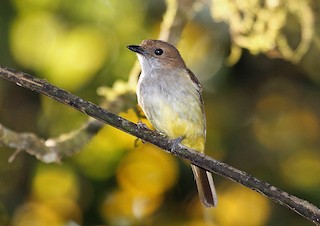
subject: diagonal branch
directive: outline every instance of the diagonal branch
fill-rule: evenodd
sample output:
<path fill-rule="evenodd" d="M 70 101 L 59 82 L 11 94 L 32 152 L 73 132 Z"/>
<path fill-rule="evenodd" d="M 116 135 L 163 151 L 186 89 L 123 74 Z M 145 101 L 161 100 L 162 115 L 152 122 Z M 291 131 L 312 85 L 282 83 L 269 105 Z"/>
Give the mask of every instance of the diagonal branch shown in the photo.
<path fill-rule="evenodd" d="M 285 192 L 274 186 L 264 182 L 244 172 L 234 168 L 226 164 L 213 159 L 203 154 L 182 145 L 175 146 L 173 141 L 156 132 L 137 125 L 121 117 L 111 113 L 92 103 L 78 97 L 57 87 L 52 85 L 45 81 L 24 73 L 11 69 L 0 66 L 0 77 L 15 83 L 18 85 L 45 95 L 67 105 L 92 117 L 104 123 L 106 123 L 136 137 L 153 144 L 162 149 L 178 157 L 186 159 L 195 164 L 209 171 L 220 175 L 237 182 L 260 193 L 265 195 L 276 202 L 289 208 L 312 222 L 316 225 L 320 225 L 320 209 L 308 202 Z M 1 129 L 0 131 L 0 138 L 1 136 Z"/>

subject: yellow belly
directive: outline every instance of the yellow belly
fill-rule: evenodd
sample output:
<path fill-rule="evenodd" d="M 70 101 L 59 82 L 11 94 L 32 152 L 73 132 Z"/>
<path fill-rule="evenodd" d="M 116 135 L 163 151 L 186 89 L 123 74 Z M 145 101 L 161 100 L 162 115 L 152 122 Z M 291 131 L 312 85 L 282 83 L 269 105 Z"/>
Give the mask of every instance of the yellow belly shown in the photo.
<path fill-rule="evenodd" d="M 193 108 L 188 105 L 188 109 L 185 109 L 185 106 L 180 106 L 179 111 L 173 109 L 171 105 L 161 102 L 163 103 L 158 103 L 159 105 L 158 111 L 152 114 L 146 115 L 151 122 L 156 128 L 158 130 L 163 133 L 167 136 L 174 139 L 180 137 L 184 137 L 182 144 L 196 150 L 202 152 L 204 151 L 205 137 L 205 133 L 204 116 L 202 112 L 201 106 L 197 106 Z"/>

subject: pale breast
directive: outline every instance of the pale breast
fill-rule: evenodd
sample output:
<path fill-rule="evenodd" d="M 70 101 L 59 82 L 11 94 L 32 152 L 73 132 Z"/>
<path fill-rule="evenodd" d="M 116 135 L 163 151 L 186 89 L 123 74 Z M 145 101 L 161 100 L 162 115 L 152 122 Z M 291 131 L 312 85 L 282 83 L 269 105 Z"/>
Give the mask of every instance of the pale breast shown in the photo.
<path fill-rule="evenodd" d="M 146 76 L 142 73 L 139 79 L 137 90 L 138 101 L 146 116 L 156 129 L 172 138 L 183 136 L 205 136 L 205 117 L 202 108 L 200 95 L 191 80 L 184 76 L 166 75 L 159 73 L 154 73 L 151 75 Z"/>

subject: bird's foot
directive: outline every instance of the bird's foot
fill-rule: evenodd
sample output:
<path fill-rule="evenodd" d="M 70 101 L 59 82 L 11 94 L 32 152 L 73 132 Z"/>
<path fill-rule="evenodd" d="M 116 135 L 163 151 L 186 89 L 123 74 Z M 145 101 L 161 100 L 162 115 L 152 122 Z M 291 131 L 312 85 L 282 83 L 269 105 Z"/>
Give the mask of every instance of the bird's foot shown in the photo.
<path fill-rule="evenodd" d="M 136 105 L 133 109 L 137 116 L 139 120 L 142 119 L 146 119 L 146 117 L 143 112 L 140 106 Z"/>
<path fill-rule="evenodd" d="M 171 150 L 174 151 L 176 150 L 181 142 L 181 141 L 185 139 L 185 136 L 181 136 L 181 137 L 176 138 L 172 140 L 172 146 Z"/>

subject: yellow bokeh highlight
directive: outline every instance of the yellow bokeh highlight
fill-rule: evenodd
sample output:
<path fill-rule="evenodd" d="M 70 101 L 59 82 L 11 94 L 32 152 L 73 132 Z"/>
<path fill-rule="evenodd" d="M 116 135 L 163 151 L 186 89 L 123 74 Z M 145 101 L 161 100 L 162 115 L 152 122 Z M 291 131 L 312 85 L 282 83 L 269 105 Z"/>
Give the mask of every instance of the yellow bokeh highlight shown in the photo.
<path fill-rule="evenodd" d="M 102 214 L 107 222 L 111 222 L 114 225 L 118 225 L 125 222 L 129 225 L 153 214 L 161 205 L 164 199 L 165 192 L 173 186 L 177 179 L 178 171 L 176 163 L 173 157 L 150 144 L 143 144 L 127 153 L 121 160 L 116 172 L 116 177 L 120 188 L 108 194 L 101 208 Z"/>
<path fill-rule="evenodd" d="M 103 65 L 105 61 L 107 52 L 107 39 L 97 30 L 87 26 L 79 26 L 65 33 L 56 41 L 55 50 L 50 55 L 49 59 L 51 63 L 48 62 L 47 67 L 44 72 L 49 81 L 57 85 L 68 89 L 77 88 L 87 82 Z"/>
<path fill-rule="evenodd" d="M 54 212 L 61 217 L 67 221 L 73 220 L 74 221 L 81 222 L 82 218 L 82 212 L 79 205 L 76 202 L 76 201 L 66 197 L 59 197 L 61 198 L 57 198 L 43 201 L 43 205 L 44 204 L 51 208 L 53 212 Z"/>
<path fill-rule="evenodd" d="M 37 168 L 32 184 L 32 193 L 34 197 L 38 200 L 44 201 L 54 199 L 63 198 L 67 198 L 72 200 L 76 200 L 79 195 L 79 190 L 77 178 L 73 171 L 68 167 L 63 166 L 43 165 L 42 164 Z"/>
<path fill-rule="evenodd" d="M 150 144 L 146 144 L 136 143 L 136 138 L 111 127 L 106 127 L 93 139 L 101 139 L 101 143 L 105 145 L 105 150 L 113 151 L 106 156 L 117 157 L 117 163 L 120 162 L 115 171 L 117 180 L 120 189 L 114 191 L 108 195 L 101 207 L 101 212 L 106 221 L 116 225 L 120 222 L 125 222 L 129 225 L 154 213 L 161 205 L 166 191 L 173 186 L 177 179 L 178 169 L 175 161 L 173 157 Z M 131 109 L 126 113 L 120 113 L 121 116 L 131 121 L 137 122 L 139 120 L 135 112 Z M 81 158 L 83 163 L 88 160 L 83 156 Z M 124 154 L 123 150 L 133 149 Z M 145 120 L 142 121 L 150 126 L 150 124 Z M 90 155 L 93 154 L 91 149 Z M 107 174 L 104 170 L 102 173 Z M 135 144 L 140 146 L 135 147 Z M 114 163 L 113 167 L 117 166 Z"/>
<path fill-rule="evenodd" d="M 157 210 L 162 203 L 163 198 L 160 196 L 136 195 L 132 194 L 132 193 L 125 190 L 118 190 L 109 194 L 102 205 L 101 212 L 105 219 L 107 221 L 112 223 L 112 225 L 119 225 L 119 222 L 127 222 L 129 225 L 136 221 L 152 214 L 156 210 Z"/>
<path fill-rule="evenodd" d="M 207 211 L 210 211 L 218 225 L 229 226 L 260 226 L 265 225 L 270 214 L 270 206 L 267 198 L 247 188 L 237 185 L 235 185 L 226 189 L 220 189 L 219 198 L 219 203 L 217 208 Z"/>
<path fill-rule="evenodd" d="M 50 209 L 51 208 L 41 203 L 37 203 L 29 202 L 20 207 L 16 212 L 13 217 L 11 226 L 42 226 L 46 225 L 55 226 L 61 226 L 66 225 L 64 219 L 55 212 Z"/>
<path fill-rule="evenodd" d="M 76 155 L 74 159 L 78 164 L 83 172 L 89 177 L 96 180 L 101 180 L 109 177 L 113 175 L 118 164 L 121 158 L 127 150 L 134 148 L 135 144 L 136 138 L 113 127 L 109 126 L 104 126 L 98 133 L 86 146 L 83 150 Z M 136 122 L 139 120 L 133 110 L 129 110 L 128 112 L 119 114 L 123 117 L 131 121 Z"/>
<path fill-rule="evenodd" d="M 172 156 L 160 150 L 154 146 L 150 144 L 144 144 L 129 153 L 123 158 L 117 171 L 117 178 L 119 185 L 122 189 L 127 190 L 137 195 L 151 195 L 149 196 L 159 195 L 163 193 L 173 186 L 177 179 L 178 172 L 176 163 Z"/>
<path fill-rule="evenodd" d="M 107 56 L 108 45 L 106 36 L 96 28 L 85 25 L 79 25 L 72 28 L 66 29 L 64 24 L 52 13 L 44 11 L 33 11 L 29 13 L 23 13 L 16 19 L 11 27 L 10 45 L 12 53 L 16 60 L 24 66 L 43 74 L 48 80 L 58 86 L 66 89 L 73 90 L 78 88 L 90 80 L 103 65 Z"/>
<path fill-rule="evenodd" d="M 287 158 L 282 161 L 281 168 L 281 174 L 286 181 L 294 187 L 302 190 L 311 189 L 318 189 L 320 185 L 320 155 L 318 150 L 308 151 L 301 150 L 293 154 Z"/>
<path fill-rule="evenodd" d="M 256 117 L 253 123 L 253 127 L 254 133 L 260 143 L 271 149 L 274 149 L 284 151 L 288 150 L 290 151 L 298 149 L 303 146 L 313 144 L 317 142 L 320 131 L 320 123 L 315 113 L 310 110 L 299 107 L 288 97 L 277 94 L 270 94 L 260 99 L 256 107 Z"/>
<path fill-rule="evenodd" d="M 24 206 L 15 213 L 14 221 L 18 221 L 17 225 L 24 225 L 20 222 L 26 221 L 35 222 L 39 221 L 40 224 L 33 224 L 35 225 L 65 225 L 66 222 L 73 221 L 81 222 L 82 216 L 80 208 L 76 202 L 79 196 L 79 184 L 76 176 L 70 167 L 64 166 L 40 164 L 37 168 L 32 182 L 30 202 L 25 203 Z M 40 223 L 40 222 L 49 222 L 47 223 Z"/>
<path fill-rule="evenodd" d="M 190 69 L 198 76 L 200 80 L 208 80 L 220 69 L 223 64 L 225 60 L 223 56 L 226 55 L 224 49 L 219 45 L 214 44 L 216 39 L 218 42 L 218 35 L 213 35 L 211 31 L 206 28 L 205 26 L 201 26 L 193 21 L 189 21 L 186 25 L 183 31 L 182 38 L 179 42 L 178 48 L 183 58 Z M 221 44 L 224 45 L 224 43 Z"/>
<path fill-rule="evenodd" d="M 51 14 L 47 12 L 43 12 L 39 11 L 21 15 L 16 18 L 11 26 L 10 37 L 10 43 L 11 51 L 15 59 L 24 66 L 30 68 L 36 69 L 40 71 L 45 69 L 50 61 L 50 54 L 55 51 L 56 41 L 58 37 L 62 35 L 63 31 L 63 27 L 61 23 Z"/>

